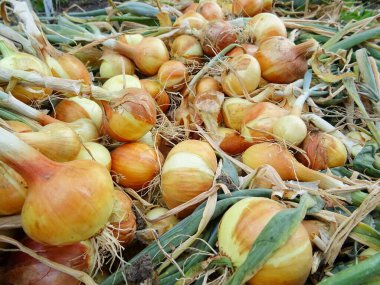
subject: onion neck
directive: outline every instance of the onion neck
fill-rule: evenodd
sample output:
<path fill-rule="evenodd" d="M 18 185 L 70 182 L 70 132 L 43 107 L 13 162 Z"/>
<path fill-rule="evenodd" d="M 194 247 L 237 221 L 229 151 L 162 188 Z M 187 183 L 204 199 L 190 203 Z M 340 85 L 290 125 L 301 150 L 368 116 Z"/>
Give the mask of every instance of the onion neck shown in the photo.
<path fill-rule="evenodd" d="M 313 39 L 310 39 L 306 41 L 293 47 L 293 51 L 295 55 L 296 58 L 303 56 L 306 58 L 307 58 L 316 50 L 318 46 L 318 42 Z"/>
<path fill-rule="evenodd" d="M 12 50 L 6 43 L 5 41 L 0 38 L 0 51 L 4 58 L 12 55 L 16 53 L 16 51 Z"/>
<path fill-rule="evenodd" d="M 129 58 L 133 60 L 135 58 L 136 50 L 136 46 L 132 46 L 122 42 L 113 39 L 111 40 L 107 40 L 102 44 L 108 47 L 109 47 L 120 54 Z"/>

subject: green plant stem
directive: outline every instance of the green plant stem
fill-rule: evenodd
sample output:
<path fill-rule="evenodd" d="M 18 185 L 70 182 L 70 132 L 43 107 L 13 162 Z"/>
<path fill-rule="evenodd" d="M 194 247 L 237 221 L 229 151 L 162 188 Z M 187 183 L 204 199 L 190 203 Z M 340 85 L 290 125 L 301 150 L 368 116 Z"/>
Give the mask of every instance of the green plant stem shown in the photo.
<path fill-rule="evenodd" d="M 380 27 L 376 27 L 378 28 L 373 28 L 362 32 L 360 33 L 354 34 L 338 42 L 331 46 L 327 49 L 328 51 L 335 52 L 339 50 L 340 49 L 346 49 L 346 50 L 364 42 L 370 39 L 372 39 L 380 37 Z"/>

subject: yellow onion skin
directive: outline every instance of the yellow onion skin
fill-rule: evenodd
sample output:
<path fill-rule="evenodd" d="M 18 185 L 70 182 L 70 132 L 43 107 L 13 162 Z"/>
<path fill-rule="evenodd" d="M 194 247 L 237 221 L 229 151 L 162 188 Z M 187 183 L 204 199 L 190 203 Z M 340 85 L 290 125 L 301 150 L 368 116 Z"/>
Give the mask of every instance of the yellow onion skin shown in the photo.
<path fill-rule="evenodd" d="M 231 155 L 236 155 L 242 153 L 252 145 L 252 143 L 248 142 L 236 131 L 232 129 L 220 127 L 218 129 L 218 134 L 222 139 L 219 146 L 222 150 Z"/>
<path fill-rule="evenodd" d="M 180 11 L 185 14 L 186 13 L 191 11 L 196 12 L 199 5 L 199 3 L 190 3 L 190 5 L 189 5 L 184 9 Z"/>
<path fill-rule="evenodd" d="M 176 37 L 173 42 L 171 46 L 171 57 L 176 60 L 178 60 L 188 65 L 197 64 L 203 62 L 203 50 L 201 45 L 199 41 L 195 37 L 188 35 L 181 35 Z"/>
<path fill-rule="evenodd" d="M 220 20 L 218 21 L 213 21 L 204 26 L 202 30 L 203 38 L 202 36 L 201 43 L 202 47 L 205 54 L 209 56 L 214 56 L 226 47 L 231 44 L 237 42 L 237 35 L 235 31 L 233 26 L 227 21 Z"/>
<path fill-rule="evenodd" d="M 269 102 L 260 102 L 251 107 L 247 109 L 242 123 L 241 134 L 247 141 L 252 142 L 261 142 L 273 139 L 272 132 L 273 134 L 273 125 L 282 117 L 289 113 L 286 109 L 281 108 L 276 105 Z"/>
<path fill-rule="evenodd" d="M 239 131 L 241 130 L 242 123 L 246 113 L 248 109 L 252 107 L 255 104 L 243 98 L 227 98 L 224 102 L 222 108 L 223 121 L 226 126 L 234 130 Z"/>
<path fill-rule="evenodd" d="M 222 9 L 216 2 L 212 1 L 209 0 L 208 2 L 207 0 L 200 3 L 197 8 L 197 12 L 201 14 L 205 19 L 209 21 L 218 20 L 223 20 L 224 16 Z"/>
<path fill-rule="evenodd" d="M 110 50 L 106 49 L 103 54 L 101 58 L 102 62 L 100 65 L 99 73 L 102 78 L 110 78 L 117 75 L 124 74 L 133 75 L 135 72 L 135 66 L 133 62 L 129 59 L 117 53 L 113 52 Z"/>
<path fill-rule="evenodd" d="M 188 75 L 186 67 L 182 62 L 175 60 L 170 60 L 161 65 L 157 75 L 157 78 L 159 82 L 166 90 L 171 91 L 177 91 L 184 87 L 187 79 Z"/>
<path fill-rule="evenodd" d="M 222 84 L 223 91 L 229 96 L 234 97 L 244 96 L 244 91 L 248 95 L 254 91 L 258 87 L 261 77 L 261 71 L 260 66 L 258 62 L 255 58 L 250 55 L 246 54 L 242 54 L 232 58 L 229 62 L 228 67 L 223 71 L 221 80 Z"/>
<path fill-rule="evenodd" d="M 206 76 L 202 78 L 201 78 L 197 84 L 195 90 L 196 90 L 196 94 L 201 94 L 210 91 L 217 91 L 221 92 L 222 90 L 221 84 L 215 79 L 212 77 Z"/>
<path fill-rule="evenodd" d="M 289 84 L 299 79 L 303 78 L 308 67 L 307 58 L 312 50 L 317 46 L 315 40 L 309 40 L 301 44 L 297 45 L 285 37 L 271 37 L 260 43 L 258 51 L 256 52 L 255 56 L 259 63 L 261 68 L 261 76 L 266 80 L 273 83 Z"/>
<path fill-rule="evenodd" d="M 262 12 L 264 8 L 264 1 L 262 0 L 233 0 L 232 5 L 232 13 L 237 16 L 252 17 Z"/>
<path fill-rule="evenodd" d="M 154 179 L 160 170 L 160 163 L 162 159 L 161 153 L 157 154 L 155 149 L 142 142 L 134 142 L 132 143 L 124 144 L 111 152 L 112 163 L 111 168 L 113 173 L 117 175 L 117 182 L 123 186 L 138 190 L 142 189 L 144 187 L 148 186 L 149 182 Z"/>
<path fill-rule="evenodd" d="M 203 192 L 207 191 L 212 185 L 217 165 L 216 157 L 214 151 L 208 143 L 196 140 L 185 140 L 176 145 L 168 154 L 162 169 L 161 176 L 161 189 L 165 203 L 170 210 L 190 200 Z M 192 213 L 196 206 L 191 206 L 182 211 L 178 215 L 180 218 L 185 217 Z"/>
<path fill-rule="evenodd" d="M 128 195 L 123 192 L 119 190 L 115 190 L 115 203 L 113 211 L 109 220 L 113 229 L 112 231 L 115 238 L 124 246 L 128 245 L 135 239 L 136 229 L 136 218 L 132 208 L 133 204 L 132 200 Z"/>
<path fill-rule="evenodd" d="M 0 161 L 0 215 L 9 215 L 16 214 L 20 213 L 24 203 L 27 192 L 27 185 L 25 181 L 16 171 L 11 168 L 6 164 Z"/>
<path fill-rule="evenodd" d="M 258 236 L 274 215 L 286 209 L 283 205 L 267 198 L 252 197 L 244 199 L 233 205 L 224 215 L 219 226 L 218 237 L 218 242 L 221 253 L 229 257 L 235 267 L 241 266 L 246 259 L 251 248 Z M 285 244 L 278 249 L 274 253 L 264 264 L 261 269 L 246 283 L 250 285 L 271 285 L 275 284 L 290 285 L 301 285 L 305 284 L 311 269 L 312 263 L 312 247 L 306 229 L 300 224 L 292 235 Z"/>
<path fill-rule="evenodd" d="M 119 40 L 127 44 L 134 46 L 138 45 L 144 38 L 141 34 L 125 34 L 121 36 L 120 36 Z"/>
<path fill-rule="evenodd" d="M 6 269 L 7 269 L 4 277 L 6 284 L 13 285 L 53 285 L 78 285 L 79 281 L 75 278 L 67 274 L 52 268 L 40 262 L 27 254 L 20 251 L 17 251 L 10 253 Z M 42 244 L 32 240 L 32 239 L 27 238 L 22 241 L 23 245 L 34 251 L 39 255 L 48 259 L 76 270 L 79 270 L 89 274 L 95 265 L 95 251 L 90 241 L 86 241 L 64 246 L 54 246 Z"/>
<path fill-rule="evenodd" d="M 273 14 L 269 13 L 260 13 L 252 18 L 247 24 L 245 28 L 245 31 L 254 42 L 259 43 L 269 38 L 276 36 L 287 37 L 287 31 L 285 25 L 280 18 Z"/>
<path fill-rule="evenodd" d="M 67 124 L 77 133 L 82 143 L 93 141 L 96 141 L 99 137 L 99 130 L 93 122 L 92 120 L 84 118 L 82 118 Z"/>
<path fill-rule="evenodd" d="M 153 79 L 146 78 L 139 81 L 141 82 L 142 88 L 146 90 L 154 99 L 163 112 L 165 112 L 169 109 L 170 105 L 170 98 L 168 94 L 157 80 Z"/>
<path fill-rule="evenodd" d="M 24 123 L 17 121 L 9 120 L 11 121 L 6 121 L 7 125 L 13 130 L 16 132 L 20 133 L 31 132 L 34 130 Z"/>
<path fill-rule="evenodd" d="M 109 170 L 111 170 L 111 156 L 107 148 L 100 144 L 95 142 L 84 142 L 78 154 L 75 159 L 76 160 L 92 160 L 96 161 L 104 166 Z"/>
<path fill-rule="evenodd" d="M 153 99 L 149 93 L 142 89 L 136 88 L 129 88 L 125 90 L 124 96 L 120 99 L 116 99 L 110 102 L 102 101 L 103 109 L 104 107 L 103 127 L 106 133 L 116 140 L 123 142 L 133 141 L 139 139 L 152 129 L 156 121 L 156 105 Z"/>
<path fill-rule="evenodd" d="M 55 118 L 61 121 L 69 123 L 74 122 L 80 119 L 84 118 L 91 119 L 98 129 L 100 129 L 102 121 L 102 117 L 103 115 L 101 107 L 95 102 L 89 99 L 81 97 L 76 96 L 70 98 L 64 99 L 56 105 L 55 110 Z"/>
<path fill-rule="evenodd" d="M 273 128 L 273 133 L 276 138 L 280 140 L 284 140 L 290 144 L 297 146 L 303 142 L 307 135 L 307 127 L 303 120 L 297 115 L 287 115 L 282 117 L 274 123 Z"/>
<path fill-rule="evenodd" d="M 248 54 L 254 57 L 257 50 L 258 50 L 258 46 L 251 44 L 241 44 L 241 46 L 236 47 L 231 50 L 231 51 L 227 53 L 227 56 L 232 57 L 233 57 L 244 54 Z"/>
<path fill-rule="evenodd" d="M 347 159 L 347 151 L 343 143 L 338 139 L 326 133 L 318 132 L 310 132 L 306 137 L 301 146 L 301 147 L 305 152 L 305 154 L 299 154 L 297 156 L 298 160 L 308 167 L 315 170 L 324 170 L 324 169 L 342 166 L 344 165 Z M 307 158 L 304 156 L 306 154 Z"/>
<path fill-rule="evenodd" d="M 176 19 L 177 20 L 173 23 L 173 27 L 178 28 L 183 27 L 187 27 L 191 29 L 198 30 L 202 29 L 207 23 L 207 20 L 200 14 L 194 11 L 188 11 Z"/>
<path fill-rule="evenodd" d="M 109 91 L 119 91 L 123 89 L 130 88 L 141 88 L 142 86 L 138 77 L 134 75 L 125 75 L 119 74 L 121 75 L 117 75 L 110 78 L 105 82 L 104 83 L 102 87 L 103 88 Z"/>

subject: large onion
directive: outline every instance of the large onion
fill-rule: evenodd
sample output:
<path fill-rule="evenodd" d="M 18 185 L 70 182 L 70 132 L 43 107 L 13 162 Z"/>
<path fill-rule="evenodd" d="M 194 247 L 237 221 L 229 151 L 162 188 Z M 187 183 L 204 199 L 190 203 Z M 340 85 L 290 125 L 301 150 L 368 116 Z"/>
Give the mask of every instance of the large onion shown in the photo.
<path fill-rule="evenodd" d="M 198 63 L 202 61 L 203 53 L 202 47 L 199 41 L 195 37 L 188 35 L 181 35 L 174 39 L 171 48 L 171 54 L 172 58 L 180 61 L 184 63 L 189 65 Z"/>
<path fill-rule="evenodd" d="M 285 25 L 280 18 L 273 14 L 269 13 L 260 13 L 251 19 L 247 24 L 245 28 L 245 31 L 254 42 L 259 43 L 271 37 L 276 36 L 287 37 L 287 31 Z"/>

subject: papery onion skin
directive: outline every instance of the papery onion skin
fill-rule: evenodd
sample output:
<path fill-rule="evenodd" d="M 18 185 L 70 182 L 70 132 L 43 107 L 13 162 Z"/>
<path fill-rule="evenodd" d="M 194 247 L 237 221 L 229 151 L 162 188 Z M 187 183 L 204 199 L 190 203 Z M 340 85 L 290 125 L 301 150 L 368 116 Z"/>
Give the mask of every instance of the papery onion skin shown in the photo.
<path fill-rule="evenodd" d="M 95 142 L 84 142 L 78 154 L 75 158 L 75 160 L 94 160 L 106 167 L 109 170 L 111 170 L 111 156 L 107 148 L 100 144 Z"/>
<path fill-rule="evenodd" d="M 243 120 L 248 109 L 252 107 L 255 104 L 243 98 L 227 98 L 224 102 L 222 108 L 223 121 L 226 126 L 237 131 L 240 131 L 242 126 Z"/>
<path fill-rule="evenodd" d="M 171 54 L 172 58 L 180 61 L 188 65 L 197 64 L 203 61 L 203 50 L 201 45 L 199 41 L 195 37 L 188 35 L 181 35 L 176 37 L 173 42 L 171 48 Z"/>
<path fill-rule="evenodd" d="M 134 142 L 132 143 L 124 144 L 111 152 L 112 164 L 111 168 L 114 174 L 116 174 L 118 183 L 125 187 L 129 187 L 136 190 L 139 190 L 148 185 L 160 171 L 160 165 L 162 158 L 160 153 L 156 153 L 155 149 L 141 142 Z"/>
<path fill-rule="evenodd" d="M 165 203 L 170 210 L 190 200 L 203 192 L 207 191 L 212 185 L 217 166 L 217 162 L 215 154 L 213 150 L 209 144 L 205 142 L 194 140 L 188 140 L 178 143 L 169 153 L 162 168 L 161 177 L 161 189 Z M 180 217 L 185 217 L 192 213 L 196 206 L 191 206 L 182 211 L 177 215 Z"/>
<path fill-rule="evenodd" d="M 221 253 L 229 257 L 235 267 L 239 267 L 246 259 L 253 244 L 261 232 L 273 216 L 286 208 L 277 202 L 266 198 L 253 197 L 242 200 L 233 205 L 224 215 L 219 226 L 218 238 L 218 242 Z M 286 243 L 277 250 L 274 253 L 264 264 L 262 268 L 246 283 L 250 285 L 271 285 L 275 284 L 292 285 L 303 285 L 306 281 L 310 272 L 312 264 L 312 247 L 307 232 L 301 223 L 296 229 L 294 234 L 290 237 Z"/>
<path fill-rule="evenodd" d="M 248 34 L 252 41 L 259 43 L 269 38 L 276 36 L 287 37 L 287 31 L 285 25 L 280 18 L 273 14 L 269 13 L 260 13 L 251 19 L 247 24 L 244 31 Z"/>
<path fill-rule="evenodd" d="M 202 78 L 201 78 L 197 84 L 195 90 L 197 95 L 198 94 L 205 93 L 205 92 L 212 91 L 220 91 L 221 93 L 222 89 L 221 84 L 215 79 L 212 77 L 206 76 Z"/>
<path fill-rule="evenodd" d="M 188 11 L 181 16 L 177 18 L 175 22 L 173 23 L 173 27 L 177 28 L 182 27 L 187 27 L 195 30 L 199 30 L 203 28 L 207 23 L 207 20 L 200 14 L 194 11 Z"/>
<path fill-rule="evenodd" d="M 224 16 L 223 12 L 220 6 L 216 2 L 212 1 L 207 1 L 207 0 L 200 3 L 197 8 L 197 12 L 201 14 L 205 19 L 209 21 L 218 20 L 223 20 Z"/>
<path fill-rule="evenodd" d="M 231 155 L 236 155 L 242 153 L 252 145 L 252 143 L 248 142 L 236 131 L 232 129 L 219 127 L 218 130 L 218 135 L 222 137 L 223 138 L 219 145 L 222 150 Z"/>
<path fill-rule="evenodd" d="M 143 89 L 135 88 L 127 88 L 125 92 L 124 96 L 120 99 L 109 102 L 101 101 L 104 109 L 103 126 L 107 134 L 118 141 L 125 142 L 137 140 L 144 136 L 149 131 L 152 129 L 156 121 L 156 105 L 152 96 Z"/>
<path fill-rule="evenodd" d="M 170 102 L 170 98 L 168 94 L 157 80 L 153 79 L 146 78 L 139 81 L 141 82 L 142 88 L 146 90 L 155 100 L 163 112 L 166 112 L 169 108 L 171 103 Z"/>
<path fill-rule="evenodd" d="M 182 62 L 175 60 L 169 60 L 162 65 L 159 70 L 157 76 L 158 80 L 163 87 L 167 90 L 172 91 L 178 91 L 184 86 L 187 79 L 188 75 L 186 67 Z"/>
<path fill-rule="evenodd" d="M 287 115 L 282 117 L 274 123 L 273 128 L 273 133 L 276 138 L 280 140 L 284 140 L 290 144 L 297 146 L 303 142 L 307 135 L 307 128 L 305 124 L 302 119 L 298 116 L 294 115 Z"/>
<path fill-rule="evenodd" d="M 209 56 L 214 56 L 226 47 L 231 44 L 237 42 L 237 35 L 235 31 L 233 26 L 227 21 L 220 20 L 218 21 L 213 21 L 204 26 L 202 30 L 203 36 L 201 40 L 201 43 L 204 53 Z"/>
<path fill-rule="evenodd" d="M 67 274 L 54 269 L 44 264 L 25 253 L 21 252 L 12 252 L 9 256 L 5 278 L 6 284 L 11 285 L 64 285 L 78 285 L 81 283 L 77 279 Z M 95 264 L 95 252 L 89 240 L 61 247 L 45 245 L 27 238 L 23 240 L 23 244 L 37 253 L 37 254 L 50 260 L 77 270 L 90 273 Z"/>
<path fill-rule="evenodd" d="M 257 50 L 258 50 L 258 46 L 251 44 L 241 44 L 241 46 L 238 46 L 234 48 L 229 52 L 228 51 L 227 56 L 232 57 L 233 57 L 244 54 L 248 54 L 254 57 Z"/>
<path fill-rule="evenodd" d="M 102 87 L 107 90 L 110 91 L 119 91 L 123 89 L 130 88 L 140 88 L 142 87 L 138 77 L 133 75 L 124 75 L 120 74 L 122 75 L 117 75 L 110 78 L 104 83 Z"/>
<path fill-rule="evenodd" d="M 32 132 L 33 130 L 33 129 L 24 123 L 23 123 L 19 121 L 14 121 L 10 120 L 12 121 L 6 121 L 7 125 L 16 132 L 21 133 L 28 132 Z"/>
<path fill-rule="evenodd" d="M 99 73 L 102 78 L 110 78 L 117 75 L 124 74 L 133 75 L 135 72 L 135 67 L 133 62 L 129 59 L 119 54 L 113 52 L 108 49 L 104 51 L 102 58 L 102 62 L 100 66 Z"/>
<path fill-rule="evenodd" d="M 343 143 L 338 139 L 326 133 L 318 132 L 310 132 L 307 136 L 300 147 L 307 153 L 303 155 L 301 154 L 297 155 L 298 160 L 302 162 L 306 166 L 312 169 L 317 170 L 324 170 L 324 169 L 342 166 L 344 165 L 347 159 L 347 151 Z M 306 154 L 307 158 L 304 156 Z"/>
<path fill-rule="evenodd" d="M 264 8 L 264 5 L 263 0 L 233 0 L 232 5 L 232 13 L 237 16 L 252 17 L 262 12 Z"/>
<path fill-rule="evenodd" d="M 96 141 L 99 137 L 99 130 L 91 119 L 82 118 L 67 124 L 77 133 L 77 134 L 83 143 L 86 142 L 92 141 Z"/>

